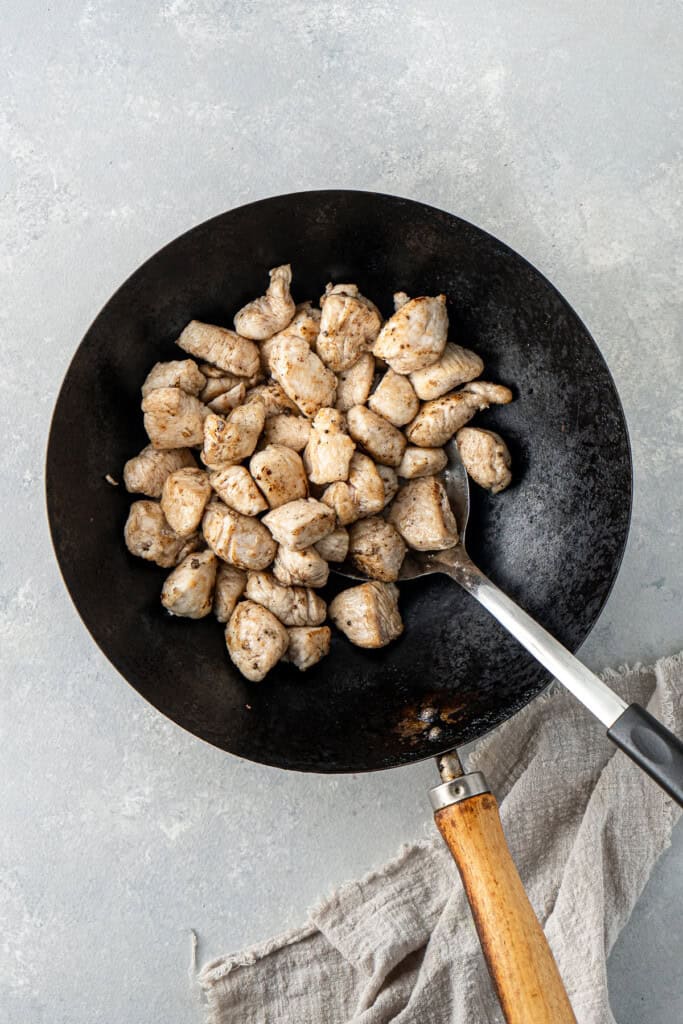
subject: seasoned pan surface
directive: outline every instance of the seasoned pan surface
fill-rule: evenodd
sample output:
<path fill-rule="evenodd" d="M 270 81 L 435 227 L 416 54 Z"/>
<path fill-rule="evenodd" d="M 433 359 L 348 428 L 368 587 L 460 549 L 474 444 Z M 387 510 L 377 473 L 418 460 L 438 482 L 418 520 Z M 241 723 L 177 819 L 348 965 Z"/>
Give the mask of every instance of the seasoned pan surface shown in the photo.
<path fill-rule="evenodd" d="M 196 735 L 239 756 L 287 768 L 331 772 L 377 769 L 414 761 L 478 737 L 514 713 L 547 684 L 549 676 L 477 604 L 448 579 L 434 576 L 400 586 L 405 635 L 383 651 L 362 651 L 336 635 L 330 656 L 306 674 L 282 664 L 262 684 L 247 684 L 227 659 L 221 628 L 211 619 L 197 622 L 167 617 L 158 600 L 165 572 L 128 555 L 121 537 L 131 497 L 103 480 L 106 472 L 120 480 L 123 463 L 146 443 L 139 406 L 141 382 L 155 360 L 181 357 L 172 342 L 190 318 L 230 325 L 234 310 L 262 291 L 268 268 L 291 261 L 296 301 L 319 297 L 327 280 L 353 281 L 389 315 L 394 291 L 448 295 L 452 339 L 475 349 L 486 360 L 485 376 L 513 387 L 515 402 L 480 415 L 476 422 L 500 431 L 509 443 L 514 465 L 514 486 L 493 498 L 473 486 L 468 548 L 483 570 L 571 649 L 576 649 L 592 627 L 615 580 L 627 536 L 631 502 L 631 460 L 624 417 L 614 383 L 594 341 L 574 312 L 541 274 L 501 242 L 459 218 L 409 200 L 364 192 L 322 191 L 274 197 L 226 213 L 196 227 L 158 252 L 128 279 L 96 318 L 73 358 L 56 405 L 47 458 L 47 502 L 53 541 L 63 576 L 81 617 L 99 646 L 128 682 L 165 715 Z M 328 595 L 347 584 L 333 576 Z"/>

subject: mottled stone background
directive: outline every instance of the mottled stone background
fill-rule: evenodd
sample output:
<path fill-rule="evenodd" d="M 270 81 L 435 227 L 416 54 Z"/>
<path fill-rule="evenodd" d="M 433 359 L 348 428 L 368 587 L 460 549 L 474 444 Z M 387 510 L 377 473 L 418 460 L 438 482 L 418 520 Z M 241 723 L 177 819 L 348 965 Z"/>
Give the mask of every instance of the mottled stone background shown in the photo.
<path fill-rule="evenodd" d="M 6 0 L 0 21 L 0 334 L 2 347 L 0 648 L 3 680 L 0 756 L 0 1021 L 4 1024 L 180 1023 L 201 1019 L 188 982 L 189 928 L 198 932 L 200 960 L 240 946 L 300 921 L 307 906 L 333 884 L 363 872 L 430 827 L 425 791 L 435 778 L 431 764 L 368 777 L 301 777 L 240 762 L 195 740 L 159 717 L 117 676 L 89 640 L 62 586 L 51 552 L 43 508 L 43 462 L 51 410 L 63 374 L 86 326 L 119 283 L 148 255 L 191 225 L 234 205 L 274 193 L 329 186 L 369 188 L 407 195 L 455 212 L 506 240 L 549 276 L 587 322 L 607 359 L 623 398 L 634 448 L 636 494 L 632 532 L 619 582 L 582 655 L 593 668 L 673 652 L 681 646 L 681 207 L 682 7 L 674 0 L 443 3 L 172 0 L 139 3 L 132 0 Z M 619 1024 L 670 1024 L 683 1018 L 680 952 L 683 939 L 683 831 L 647 888 L 609 963 L 614 1009 Z"/>

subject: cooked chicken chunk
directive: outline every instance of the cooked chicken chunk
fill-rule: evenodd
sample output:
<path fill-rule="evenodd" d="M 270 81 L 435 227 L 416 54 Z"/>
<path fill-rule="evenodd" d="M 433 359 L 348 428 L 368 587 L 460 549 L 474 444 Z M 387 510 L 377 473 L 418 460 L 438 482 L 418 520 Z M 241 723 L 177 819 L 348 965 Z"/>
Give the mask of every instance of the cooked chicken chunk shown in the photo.
<path fill-rule="evenodd" d="M 178 361 L 162 362 L 156 363 L 144 381 L 142 388 L 142 397 L 159 388 L 174 387 L 179 388 L 189 394 L 197 396 L 206 384 L 206 379 L 192 359 Z"/>
<path fill-rule="evenodd" d="M 290 413 L 297 414 L 299 410 L 295 403 L 290 399 L 280 385 L 276 381 L 272 380 L 267 383 L 255 387 L 249 390 L 246 395 L 246 402 L 259 401 L 264 405 L 266 417 L 270 417 L 282 413 Z"/>
<path fill-rule="evenodd" d="M 208 404 L 209 409 L 213 412 L 223 415 L 229 414 L 234 409 L 243 403 L 246 392 L 245 384 L 240 382 L 232 388 L 211 400 Z"/>
<path fill-rule="evenodd" d="M 258 486 L 265 496 L 271 509 L 277 508 L 298 499 L 308 497 L 308 484 L 302 460 L 299 454 L 290 448 L 282 445 L 269 445 L 264 449 L 256 453 L 250 460 L 250 471 Z"/>
<path fill-rule="evenodd" d="M 510 469 L 511 461 L 510 454 L 503 439 L 495 432 L 476 428 L 464 427 L 457 433 L 456 441 L 462 461 L 468 473 L 475 482 L 495 494 L 505 489 L 512 480 Z"/>
<path fill-rule="evenodd" d="M 410 297 L 405 291 L 399 291 L 394 293 L 393 297 L 394 307 L 394 311 L 396 312 L 400 309 L 407 303 L 410 301 Z"/>
<path fill-rule="evenodd" d="M 144 425 L 153 447 L 157 449 L 165 449 L 194 446 L 202 443 L 204 429 L 204 420 L 208 410 L 197 398 L 175 387 L 154 389 L 142 400 L 142 410 L 144 414 Z"/>
<path fill-rule="evenodd" d="M 412 479 L 425 476 L 434 476 L 447 466 L 448 458 L 443 448 L 407 447 L 397 471 L 398 475 L 403 478 Z"/>
<path fill-rule="evenodd" d="M 383 482 L 384 488 L 384 497 L 383 508 L 385 508 L 394 497 L 398 490 L 399 486 L 397 472 L 391 467 L 381 465 L 377 465 L 376 469 Z"/>
<path fill-rule="evenodd" d="M 290 287 L 292 278 L 291 267 L 287 264 L 269 270 L 270 282 L 265 295 L 247 304 L 235 315 L 234 322 L 236 331 L 244 337 L 259 341 L 267 339 L 287 326 L 294 316 L 295 305 L 290 293 Z"/>
<path fill-rule="evenodd" d="M 339 294 L 355 297 L 359 297 L 360 291 L 357 285 L 352 283 L 348 284 L 343 283 L 335 284 L 329 281 L 326 285 L 325 292 L 320 298 L 320 303 L 321 307 L 328 295 Z"/>
<path fill-rule="evenodd" d="M 260 368 L 254 374 L 247 376 L 235 375 L 209 363 L 201 363 L 199 366 L 200 371 L 207 379 L 207 387 L 209 382 L 215 380 L 222 385 L 222 390 L 226 390 L 242 381 L 247 389 L 255 386 L 264 380 L 264 376 Z M 207 401 L 203 391 L 199 396 L 202 401 Z"/>
<path fill-rule="evenodd" d="M 200 536 L 181 537 L 168 525 L 159 502 L 148 500 L 138 500 L 131 505 L 124 531 L 125 541 L 129 551 L 136 556 L 155 563 L 164 568 L 170 568 L 178 564 L 186 555 L 202 546 Z"/>
<path fill-rule="evenodd" d="M 293 663 L 300 671 L 306 671 L 318 662 L 329 653 L 331 642 L 331 629 L 327 626 L 306 626 L 288 628 L 289 640 L 289 646 L 283 657 L 284 661 Z"/>
<path fill-rule="evenodd" d="M 316 344 L 316 351 L 325 364 L 337 373 L 349 368 L 357 361 L 361 353 L 370 349 L 379 332 L 381 324 L 381 317 L 375 305 L 359 294 L 355 296 L 347 293 L 338 292 L 333 289 L 323 300 L 320 328 Z"/>
<path fill-rule="evenodd" d="M 335 526 L 335 517 L 332 510 L 325 504 L 312 498 L 291 501 L 274 509 L 262 518 L 263 523 L 267 526 L 275 540 L 282 545 L 298 551 L 311 546 L 334 530 Z"/>
<path fill-rule="evenodd" d="M 176 343 L 185 351 L 231 374 L 241 377 L 252 377 L 260 372 L 259 348 L 250 340 L 226 328 L 193 320 L 183 329 Z"/>
<path fill-rule="evenodd" d="M 286 393 L 306 416 L 312 418 L 320 408 L 334 406 L 336 391 L 336 377 L 310 349 L 306 341 L 299 338 L 280 339 L 273 345 L 270 355 L 272 376 L 280 383 Z"/>
<path fill-rule="evenodd" d="M 445 348 L 448 328 L 448 320 L 445 295 L 434 297 L 421 297 L 413 299 L 402 305 L 384 325 L 373 347 L 374 354 L 383 359 L 398 373 L 407 374 L 430 365 L 440 358 Z"/>
<path fill-rule="evenodd" d="M 267 373 L 271 373 L 271 355 L 275 343 L 280 340 L 287 341 L 294 338 L 304 341 L 313 350 L 318 335 L 321 313 L 319 309 L 313 307 L 309 301 L 296 307 L 296 313 L 290 324 L 282 331 L 262 343 L 260 347 L 261 362 L 264 369 Z"/>
<path fill-rule="evenodd" d="M 348 435 L 345 415 L 336 409 L 324 408 L 318 412 L 313 420 L 310 437 L 303 454 L 303 461 L 309 480 L 316 484 L 324 484 L 348 479 L 349 467 L 355 448 L 354 442 Z"/>
<path fill-rule="evenodd" d="M 267 417 L 262 437 L 262 441 L 268 444 L 276 444 L 291 448 L 296 451 L 302 451 L 308 442 L 311 429 L 311 421 L 300 415 L 289 415 L 284 413 Z"/>
<path fill-rule="evenodd" d="M 187 537 L 198 529 L 206 506 L 211 495 L 211 487 L 206 473 L 198 468 L 182 468 L 170 474 L 166 479 L 163 486 L 160 505 L 167 521 L 173 530 L 180 536 Z"/>
<path fill-rule="evenodd" d="M 373 581 L 343 591 L 334 598 L 329 607 L 330 618 L 352 643 L 363 648 L 381 648 L 400 636 L 404 628 L 398 608 L 398 589 L 394 584 Z"/>
<path fill-rule="evenodd" d="M 138 455 L 126 462 L 123 472 L 124 485 L 129 493 L 140 493 L 153 497 L 160 497 L 166 477 L 177 469 L 196 466 L 192 452 L 187 448 L 181 448 L 158 450 L 148 445 Z"/>
<path fill-rule="evenodd" d="M 267 529 L 259 520 L 252 517 L 244 516 L 216 500 L 210 502 L 205 512 L 202 524 L 204 538 L 211 549 L 221 558 L 230 564 L 242 569 L 261 570 L 267 567 L 273 560 L 276 550 L 276 545 Z"/>
<path fill-rule="evenodd" d="M 430 400 L 440 397 L 460 385 L 473 380 L 480 375 L 484 367 L 483 360 L 474 352 L 453 343 L 448 342 L 439 360 L 427 367 L 417 370 L 410 374 L 410 380 L 419 399 Z"/>
<path fill-rule="evenodd" d="M 352 366 L 338 374 L 337 397 L 336 408 L 344 413 L 354 405 L 365 405 L 371 389 L 375 371 L 375 360 L 370 352 L 364 352 Z"/>
<path fill-rule="evenodd" d="M 415 417 L 419 409 L 419 400 L 408 377 L 396 373 L 390 368 L 385 374 L 368 400 L 368 405 L 371 410 L 385 419 L 396 427 L 403 426 Z"/>
<path fill-rule="evenodd" d="M 349 544 L 349 538 L 348 531 L 342 527 L 337 527 L 331 534 L 317 542 L 313 549 L 327 562 L 343 562 L 347 556 Z"/>
<path fill-rule="evenodd" d="M 424 551 L 441 550 L 455 546 L 458 542 L 458 532 L 456 522 L 442 482 L 437 477 L 423 477 L 404 484 L 399 491 L 389 511 L 388 518 L 411 548 Z"/>
<path fill-rule="evenodd" d="M 391 466 L 399 466 L 406 444 L 406 439 L 400 431 L 380 415 L 362 406 L 355 406 L 347 412 L 348 428 L 352 438 L 360 444 L 370 456 L 379 463 Z"/>
<path fill-rule="evenodd" d="M 161 602 L 173 615 L 197 619 L 207 616 L 212 610 L 213 596 L 218 560 L 213 552 L 206 550 L 186 556 L 183 560 L 168 576 L 162 588 Z"/>
<path fill-rule="evenodd" d="M 202 455 L 206 465 L 213 466 L 224 464 L 235 464 L 253 453 L 265 422 L 265 411 L 262 402 L 255 401 L 232 410 L 227 419 L 213 413 L 208 414 L 204 424 L 204 445 Z"/>
<path fill-rule="evenodd" d="M 389 582 L 397 580 L 406 551 L 406 544 L 395 528 L 381 517 L 369 517 L 352 525 L 350 529 L 349 561 L 361 574 L 373 579 Z"/>
<path fill-rule="evenodd" d="M 245 592 L 248 599 L 267 608 L 286 626 L 295 626 L 318 625 L 325 621 L 327 609 L 326 604 L 315 592 L 303 586 L 282 586 L 271 573 L 260 572 L 258 573 L 249 573 Z"/>
<path fill-rule="evenodd" d="M 466 384 L 462 389 L 464 391 L 480 397 L 489 404 L 507 404 L 511 402 L 513 398 L 512 391 L 505 386 L 485 381 L 475 380 Z"/>
<path fill-rule="evenodd" d="M 222 371 L 218 371 L 222 376 L 212 376 L 206 377 L 206 382 L 199 396 L 200 400 L 206 404 L 212 401 L 216 398 L 232 390 L 240 384 L 245 384 L 243 379 L 231 374 L 226 374 Z"/>
<path fill-rule="evenodd" d="M 227 506 L 246 516 L 255 516 L 268 508 L 268 504 L 252 477 L 246 466 L 235 465 L 225 467 L 211 473 L 209 479 L 211 486 Z"/>
<path fill-rule="evenodd" d="M 226 627 L 225 636 L 229 656 L 240 672 L 248 679 L 255 682 L 261 681 L 272 667 L 282 658 L 289 644 L 289 637 L 286 629 L 270 611 L 262 606 L 251 601 L 241 601 L 236 607 Z"/>
<path fill-rule="evenodd" d="M 335 510 L 339 525 L 345 526 L 363 517 L 377 513 L 384 507 L 385 493 L 384 483 L 374 462 L 367 456 L 355 451 L 351 461 L 348 481 L 333 483 L 326 488 L 320 500 Z"/>
<path fill-rule="evenodd" d="M 476 395 L 463 391 L 459 391 L 425 403 L 415 418 L 404 430 L 410 444 L 422 447 L 433 448 L 442 446 L 479 411 L 488 408 L 488 402 Z"/>
<path fill-rule="evenodd" d="M 329 567 L 326 561 L 315 547 L 309 547 L 296 551 L 279 545 L 277 551 L 273 565 L 273 572 L 277 580 L 282 584 L 289 586 L 306 586 L 315 588 L 324 586 L 327 582 L 329 574 Z M 326 539 L 322 539 L 318 544 L 323 544 Z"/>
<path fill-rule="evenodd" d="M 217 568 L 213 605 L 213 611 L 216 618 L 219 622 L 224 623 L 228 621 L 237 603 L 246 588 L 247 576 L 244 571 L 219 560 Z"/>

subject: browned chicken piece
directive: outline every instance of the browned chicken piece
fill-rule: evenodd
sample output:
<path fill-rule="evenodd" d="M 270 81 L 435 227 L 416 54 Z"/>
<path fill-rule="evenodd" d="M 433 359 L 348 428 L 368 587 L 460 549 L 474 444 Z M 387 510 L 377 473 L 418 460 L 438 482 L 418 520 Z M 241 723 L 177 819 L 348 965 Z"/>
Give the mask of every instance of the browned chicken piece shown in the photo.
<path fill-rule="evenodd" d="M 492 431 L 476 428 L 464 427 L 457 433 L 456 441 L 462 461 L 470 477 L 478 484 L 495 494 L 505 489 L 512 480 L 510 469 L 511 461 L 510 454 L 504 441 L 498 434 Z"/>
<path fill-rule="evenodd" d="M 276 550 L 276 545 L 266 527 L 256 518 L 241 515 L 218 500 L 213 500 L 209 504 L 205 512 L 202 524 L 204 538 L 211 549 L 222 559 L 230 564 L 242 569 L 259 570 L 265 569 L 273 560 Z"/>
<path fill-rule="evenodd" d="M 408 446 L 405 451 L 397 471 L 398 476 L 408 479 L 412 479 L 425 476 L 432 476 L 437 474 L 447 465 L 448 459 L 445 451 L 441 448 L 413 447 Z"/>
<path fill-rule="evenodd" d="M 248 679 L 255 682 L 261 681 L 275 664 L 282 658 L 289 644 L 289 637 L 287 630 L 269 610 L 251 601 L 241 601 L 237 605 L 227 625 L 225 632 L 226 644 L 230 658 L 241 673 Z"/>
<path fill-rule="evenodd" d="M 407 441 L 401 432 L 380 415 L 363 406 L 355 406 L 347 412 L 347 420 L 349 432 L 352 438 L 361 445 L 364 449 L 376 462 L 391 466 L 399 466 Z"/>
<path fill-rule="evenodd" d="M 256 483 L 265 496 L 270 508 L 274 509 L 301 498 L 306 498 L 308 494 L 308 484 L 302 460 L 299 454 L 292 449 L 282 445 L 270 445 L 253 455 L 250 461 L 250 471 Z"/>
<path fill-rule="evenodd" d="M 334 373 L 326 367 L 317 355 L 311 351 L 306 341 L 296 337 L 287 339 L 280 338 L 272 347 L 270 357 L 272 375 L 281 385 L 286 393 L 305 415 L 311 418 L 323 407 L 333 407 L 335 402 L 337 380 Z"/>
<path fill-rule="evenodd" d="M 222 376 L 212 376 L 206 377 L 206 382 L 199 396 L 200 400 L 206 404 L 212 401 L 216 398 L 231 390 L 241 383 L 244 384 L 244 379 L 231 374 L 224 374 L 224 371 L 218 371 Z"/>
<path fill-rule="evenodd" d="M 293 318 L 295 311 L 295 304 L 289 292 L 292 278 L 291 266 L 287 264 L 269 270 L 270 282 L 265 295 L 245 305 L 234 317 L 235 330 L 244 337 L 259 341 L 267 339 L 287 326 Z"/>
<path fill-rule="evenodd" d="M 291 501 L 274 509 L 264 516 L 262 521 L 267 527 L 277 543 L 295 550 L 300 550 L 312 546 L 318 541 L 332 532 L 336 526 L 334 513 L 327 505 L 312 498 L 306 498 Z"/>
<path fill-rule="evenodd" d="M 329 607 L 329 615 L 333 622 L 347 637 L 351 642 L 360 647 L 373 649 L 384 647 L 403 633 L 403 624 L 398 607 L 398 589 L 395 584 L 372 581 L 343 591 L 334 598 Z"/>
<path fill-rule="evenodd" d="M 337 397 L 336 408 L 344 413 L 354 405 L 364 405 L 368 398 L 372 386 L 375 370 L 375 360 L 370 352 L 364 352 L 351 367 L 338 374 Z"/>
<path fill-rule="evenodd" d="M 232 410 L 227 419 L 210 412 L 204 424 L 204 435 L 203 460 L 207 466 L 219 466 L 223 464 L 235 464 L 253 453 L 265 422 L 265 409 L 261 402 L 255 401 Z"/>
<path fill-rule="evenodd" d="M 337 527 L 331 534 L 316 543 L 315 549 L 326 562 L 343 562 L 347 556 L 349 544 L 349 535 L 347 530 L 342 527 Z"/>
<path fill-rule="evenodd" d="M 244 383 L 247 389 L 254 387 L 265 379 L 260 369 L 255 374 L 248 376 L 239 376 L 229 373 L 222 369 L 209 363 L 201 363 L 199 366 L 200 371 L 207 379 L 207 387 L 210 380 L 216 380 L 222 383 L 222 390 L 228 389 L 240 381 Z M 199 396 L 202 401 L 207 401 L 203 391 Z"/>
<path fill-rule="evenodd" d="M 387 506 L 394 497 L 398 490 L 399 486 L 397 472 L 391 467 L 381 465 L 377 465 L 376 469 L 383 482 L 384 488 L 384 498 L 383 509 Z"/>
<path fill-rule="evenodd" d="M 463 391 L 458 391 L 434 400 L 424 403 L 416 417 L 405 429 L 406 436 L 411 445 L 429 448 L 441 447 L 479 411 L 488 408 L 488 402 L 476 395 Z"/>
<path fill-rule="evenodd" d="M 327 610 L 325 601 L 308 588 L 300 586 L 283 586 L 270 572 L 248 573 L 246 592 L 246 598 L 267 608 L 286 626 L 296 626 L 319 625 L 325 621 Z"/>
<path fill-rule="evenodd" d="M 128 549 L 133 555 L 155 563 L 163 568 L 171 568 L 178 564 L 186 555 L 202 546 L 201 538 L 197 535 L 181 538 L 168 524 L 159 503 L 151 500 L 138 500 L 131 505 L 124 531 L 125 542 Z"/>
<path fill-rule="evenodd" d="M 227 623 L 238 601 L 246 589 L 247 575 L 244 571 L 219 560 L 217 570 L 214 594 L 213 611 L 217 620 L 222 623 Z"/>
<path fill-rule="evenodd" d="M 266 444 L 276 444 L 291 448 L 299 453 L 305 448 L 310 436 L 311 426 L 311 421 L 302 416 L 283 413 L 268 417 L 265 424 L 262 439 Z"/>
<path fill-rule="evenodd" d="M 441 550 L 455 546 L 458 542 L 458 534 L 457 525 L 442 482 L 437 477 L 421 477 L 402 486 L 389 510 L 388 518 L 411 548 L 423 551 Z"/>
<path fill-rule="evenodd" d="M 210 410 L 221 415 L 228 415 L 231 411 L 244 402 L 246 391 L 245 384 L 240 382 L 232 388 L 216 397 L 207 403 Z"/>
<path fill-rule="evenodd" d="M 353 524 L 350 529 L 349 560 L 356 570 L 368 578 L 388 582 L 397 581 L 406 551 L 406 544 L 395 528 L 381 517 L 369 517 Z"/>
<path fill-rule="evenodd" d="M 368 399 L 368 405 L 371 410 L 385 419 L 396 427 L 401 427 L 414 418 L 419 409 L 419 400 L 408 377 L 396 373 L 390 368 L 384 375 L 375 390 Z"/>
<path fill-rule="evenodd" d="M 508 387 L 485 381 L 475 380 L 465 384 L 462 390 L 477 396 L 486 401 L 489 405 L 496 404 L 507 404 L 511 402 L 513 398 L 513 393 Z"/>
<path fill-rule="evenodd" d="M 271 374 L 271 355 L 274 344 L 280 340 L 286 341 L 293 338 L 305 341 L 309 348 L 313 349 L 318 335 L 321 313 L 319 309 L 312 307 L 310 301 L 297 306 L 295 315 L 290 324 L 282 331 L 262 343 L 260 347 L 261 363 L 266 373 Z"/>
<path fill-rule="evenodd" d="M 216 325 L 206 324 L 193 319 L 184 329 L 177 340 L 179 347 L 190 354 L 211 364 L 230 374 L 241 377 L 252 377 L 260 372 L 259 349 L 253 342 L 230 330 Z"/>
<path fill-rule="evenodd" d="M 123 472 L 123 480 L 127 491 L 131 493 L 140 493 L 153 497 L 160 497 L 166 477 L 175 470 L 187 467 L 197 467 L 192 452 L 187 448 L 181 448 L 158 450 L 148 445 L 136 456 L 126 462 Z"/>
<path fill-rule="evenodd" d="M 289 639 L 289 646 L 283 657 L 284 661 L 292 663 L 301 671 L 306 671 L 318 662 L 329 653 L 331 642 L 331 629 L 327 626 L 305 627 L 292 627 L 288 629 Z"/>
<path fill-rule="evenodd" d="M 385 492 L 384 483 L 373 460 L 362 453 L 355 452 L 351 461 L 348 481 L 333 483 L 326 488 L 322 496 L 321 500 L 335 511 L 339 525 L 345 526 L 359 519 L 379 512 L 384 506 Z"/>
<path fill-rule="evenodd" d="M 283 585 L 294 586 L 322 587 L 327 583 L 329 572 L 328 564 L 315 547 L 309 547 L 296 551 L 279 545 L 277 551 L 273 565 L 273 572 L 277 580 Z M 322 539 L 318 544 L 323 544 L 326 539 Z"/>
<path fill-rule="evenodd" d="M 323 408 L 316 415 L 313 421 L 309 440 L 303 454 L 303 463 L 309 479 L 312 483 L 321 485 L 348 478 L 350 462 L 355 449 L 355 444 L 348 434 L 345 415 L 333 408 Z"/>
<path fill-rule="evenodd" d="M 394 292 L 393 298 L 394 308 L 395 313 L 410 301 L 410 297 L 406 292 L 402 291 Z"/>
<path fill-rule="evenodd" d="M 355 297 L 359 297 L 360 293 L 358 286 L 352 283 L 348 284 L 341 283 L 335 284 L 328 282 L 325 289 L 325 293 L 319 299 L 321 307 L 328 295 L 339 294 Z"/>
<path fill-rule="evenodd" d="M 198 468 L 182 468 L 170 474 L 166 479 L 163 486 L 160 505 L 167 521 L 173 530 L 180 536 L 187 537 L 198 529 L 206 506 L 211 496 L 211 488 L 207 474 Z"/>
<path fill-rule="evenodd" d="M 206 383 L 206 379 L 193 360 L 187 360 L 164 362 L 157 362 L 147 376 L 142 387 L 142 394 L 143 398 L 152 391 L 161 388 L 173 387 L 179 388 L 189 394 L 196 396 L 201 392 Z"/>
<path fill-rule="evenodd" d="M 259 401 L 264 405 L 266 417 L 270 417 L 282 413 L 298 414 L 299 410 L 295 403 L 290 399 L 280 385 L 276 381 L 272 380 L 267 383 L 259 385 L 246 392 L 246 402 Z"/>
<path fill-rule="evenodd" d="M 484 368 L 483 360 L 474 352 L 453 343 L 448 342 L 440 359 L 431 365 L 410 374 L 410 380 L 419 399 L 430 400 L 440 397 L 456 387 L 472 380 L 480 375 Z"/>
<path fill-rule="evenodd" d="M 370 350 L 379 332 L 382 320 L 379 312 L 372 302 L 360 295 L 352 295 L 332 289 L 322 302 L 322 313 L 319 332 L 316 344 L 316 351 L 324 363 L 337 373 L 350 368 L 358 359 L 362 352 Z"/>
<path fill-rule="evenodd" d="M 153 447 L 157 449 L 167 449 L 192 446 L 202 444 L 204 429 L 204 420 L 208 412 L 207 408 L 195 397 L 175 387 L 154 389 L 142 400 L 142 410 L 144 414 L 144 426 Z"/>
<path fill-rule="evenodd" d="M 211 472 L 209 479 L 211 486 L 226 505 L 245 516 L 255 516 L 264 511 L 268 508 L 268 504 L 252 477 L 246 466 L 234 465 Z"/>
<path fill-rule="evenodd" d="M 165 608 L 173 615 L 197 619 L 207 616 L 212 610 L 218 560 L 213 552 L 205 550 L 188 555 L 169 575 L 162 588 L 161 601 Z"/>
<path fill-rule="evenodd" d="M 373 353 L 387 362 L 396 373 L 407 374 L 430 365 L 440 358 L 445 348 L 448 328 L 448 320 L 445 295 L 434 297 L 425 296 L 409 300 L 385 323 L 373 347 Z"/>

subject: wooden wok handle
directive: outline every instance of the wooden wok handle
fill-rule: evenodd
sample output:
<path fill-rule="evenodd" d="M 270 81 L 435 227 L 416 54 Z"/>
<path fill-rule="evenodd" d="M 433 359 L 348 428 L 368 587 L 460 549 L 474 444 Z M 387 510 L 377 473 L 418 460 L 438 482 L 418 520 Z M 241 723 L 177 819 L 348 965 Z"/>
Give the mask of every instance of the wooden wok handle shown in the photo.
<path fill-rule="evenodd" d="M 434 807 L 446 799 L 445 792 L 449 786 L 457 801 L 435 810 L 435 821 L 457 864 L 470 905 L 482 948 L 506 1021 L 510 1024 L 577 1024 L 552 953 L 529 901 L 510 853 L 502 828 L 496 800 L 490 792 L 481 792 L 483 777 L 476 773 L 435 788 L 431 793 Z M 469 789 L 475 789 L 476 795 L 467 795 Z M 443 799 L 434 798 L 441 791 Z M 468 787 L 468 780 L 477 781 Z"/>

